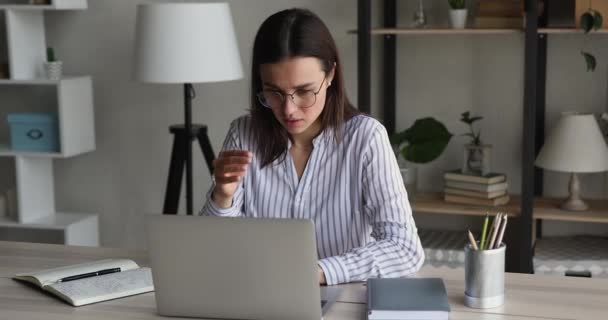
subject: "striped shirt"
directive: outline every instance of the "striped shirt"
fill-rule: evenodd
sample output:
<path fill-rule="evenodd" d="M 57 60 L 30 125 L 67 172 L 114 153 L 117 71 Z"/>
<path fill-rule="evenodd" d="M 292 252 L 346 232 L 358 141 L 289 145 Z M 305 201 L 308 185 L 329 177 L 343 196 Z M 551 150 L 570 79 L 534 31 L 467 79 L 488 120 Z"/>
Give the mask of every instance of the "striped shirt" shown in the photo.
<path fill-rule="evenodd" d="M 256 142 L 252 141 L 251 120 L 249 116 L 243 116 L 232 122 L 222 150 L 248 150 L 254 152 L 252 163 L 235 194 L 231 208 L 220 208 L 211 199 L 213 185 L 207 195 L 207 200 L 201 211 L 202 215 L 278 218 L 301 218 L 310 219 L 315 223 L 318 263 L 324 273 L 328 285 L 366 280 L 371 277 L 400 277 L 416 272 L 423 264 L 424 254 L 395 156 L 391 147 L 386 130 L 376 119 L 363 115 L 357 115 L 344 124 L 342 141 L 338 144 L 334 141 L 332 128 L 322 131 L 313 141 L 313 148 L 301 179 L 297 175 L 290 153 L 261 169 L 255 155 Z"/>

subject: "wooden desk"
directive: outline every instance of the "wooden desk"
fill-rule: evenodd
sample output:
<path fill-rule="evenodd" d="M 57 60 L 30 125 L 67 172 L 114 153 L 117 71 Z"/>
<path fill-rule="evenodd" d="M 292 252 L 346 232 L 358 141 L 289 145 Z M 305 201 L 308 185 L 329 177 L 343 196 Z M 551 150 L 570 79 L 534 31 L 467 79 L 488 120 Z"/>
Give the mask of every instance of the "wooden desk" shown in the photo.
<path fill-rule="evenodd" d="M 146 294 L 74 308 L 43 292 L 10 279 L 16 273 L 55 267 L 110 257 L 115 258 L 121 257 L 133 259 L 140 265 L 148 265 L 146 252 L 134 250 L 67 246 L 43 244 L 4 242 L 0 241 L 0 320 L 43 319 L 47 320 L 80 319 L 94 320 L 99 319 L 160 319 L 165 318 L 157 315 L 153 292 Z M 506 304 L 495 309 L 480 310 L 467 308 L 463 304 L 464 281 L 462 271 L 456 271 L 451 269 L 424 267 L 418 275 L 422 277 L 442 277 L 447 287 L 452 311 L 450 315 L 451 320 L 478 319 L 498 320 L 565 319 L 608 319 L 608 280 L 599 280 L 586 278 L 554 277 L 536 275 L 506 274 Z M 324 318 L 328 320 L 353 319 L 365 319 L 365 287 L 360 283 L 341 285 L 345 290 L 337 302 Z"/>

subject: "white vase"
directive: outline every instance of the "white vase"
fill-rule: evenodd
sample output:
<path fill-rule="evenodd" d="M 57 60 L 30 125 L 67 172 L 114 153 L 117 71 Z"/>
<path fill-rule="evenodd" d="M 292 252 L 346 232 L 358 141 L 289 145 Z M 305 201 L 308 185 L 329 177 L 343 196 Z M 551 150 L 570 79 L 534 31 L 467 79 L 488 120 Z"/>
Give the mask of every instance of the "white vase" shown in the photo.
<path fill-rule="evenodd" d="M 408 196 L 409 201 L 412 202 L 414 198 L 417 191 L 417 168 L 413 167 L 408 167 L 400 166 L 400 170 L 401 174 Z"/>
<path fill-rule="evenodd" d="M 452 9 L 454 10 L 450 10 L 450 23 L 452 28 L 457 29 L 462 29 L 466 28 L 467 18 L 467 13 L 468 13 L 467 9 Z"/>
<path fill-rule="evenodd" d="M 53 62 L 45 62 L 44 64 L 45 68 L 45 72 L 48 79 L 53 80 L 60 80 L 62 76 L 62 62 L 60 61 L 55 61 Z"/>
<path fill-rule="evenodd" d="M 465 174 L 478 175 L 485 176 L 491 173 L 491 152 L 492 146 L 487 144 L 481 145 L 476 145 L 468 144 L 464 146 L 464 155 L 462 171 Z"/>

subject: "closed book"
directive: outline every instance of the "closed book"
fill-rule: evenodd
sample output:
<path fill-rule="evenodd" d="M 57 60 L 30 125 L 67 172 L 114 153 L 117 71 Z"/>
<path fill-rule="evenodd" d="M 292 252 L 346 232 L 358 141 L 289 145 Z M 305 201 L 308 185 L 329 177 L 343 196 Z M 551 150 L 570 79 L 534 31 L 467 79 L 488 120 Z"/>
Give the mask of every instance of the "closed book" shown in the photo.
<path fill-rule="evenodd" d="M 368 300 L 368 320 L 414 319 L 419 320 L 445 320 L 449 319 L 450 306 L 448 302 L 447 293 L 442 279 L 438 278 L 372 278 L 367 280 Z"/>
<path fill-rule="evenodd" d="M 450 181 L 446 180 L 445 183 L 445 187 L 448 188 L 460 189 L 473 191 L 484 192 L 492 192 L 503 191 L 508 189 L 508 184 L 506 181 L 492 184 L 483 184 L 471 182 L 454 181 Z"/>
<path fill-rule="evenodd" d="M 521 17 L 482 17 L 480 16 L 475 18 L 475 27 L 479 29 L 517 29 L 524 28 L 524 19 Z"/>
<path fill-rule="evenodd" d="M 506 181 L 506 177 L 504 174 L 496 173 L 490 173 L 484 176 L 464 174 L 459 170 L 455 170 L 449 171 L 444 173 L 444 179 L 447 181 L 458 181 L 480 183 L 491 184 Z"/>
<path fill-rule="evenodd" d="M 498 197 L 503 196 L 507 193 L 506 189 L 504 190 L 489 192 L 484 192 L 467 190 L 463 189 L 451 188 L 445 188 L 444 191 L 447 194 L 461 195 L 475 198 L 486 199 L 493 199 Z"/>
<path fill-rule="evenodd" d="M 464 196 L 447 194 L 444 194 L 444 201 L 448 202 L 466 204 L 476 205 L 491 206 L 498 206 L 505 205 L 509 202 L 510 198 L 508 194 L 503 196 L 492 199 L 482 199 Z"/>
<path fill-rule="evenodd" d="M 524 13 L 524 9 L 523 0 L 479 0 L 478 4 L 478 8 L 477 15 L 480 16 L 505 17 L 522 17 Z"/>
<path fill-rule="evenodd" d="M 106 259 L 97 261 L 51 269 L 14 275 L 14 279 L 31 283 L 67 302 L 73 306 L 78 306 L 154 291 L 151 268 L 140 268 L 134 261 L 126 259 Z"/>

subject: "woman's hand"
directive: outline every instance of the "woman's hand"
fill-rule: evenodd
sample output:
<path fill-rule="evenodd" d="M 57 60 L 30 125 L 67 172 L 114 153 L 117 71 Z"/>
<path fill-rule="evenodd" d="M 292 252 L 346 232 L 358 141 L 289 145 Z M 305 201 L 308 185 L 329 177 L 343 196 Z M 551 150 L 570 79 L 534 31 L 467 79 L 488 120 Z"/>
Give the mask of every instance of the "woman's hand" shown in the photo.
<path fill-rule="evenodd" d="M 326 279 L 323 271 L 322 268 L 318 267 L 318 272 L 319 284 L 321 285 L 325 285 L 326 283 Z"/>
<path fill-rule="evenodd" d="M 214 169 L 215 187 L 212 195 L 212 199 L 220 208 L 227 208 L 231 206 L 233 197 L 237 187 L 242 178 L 247 173 L 247 168 L 251 162 L 252 157 L 252 153 L 246 150 L 231 150 L 221 152 L 216 160 L 213 161 Z"/>

